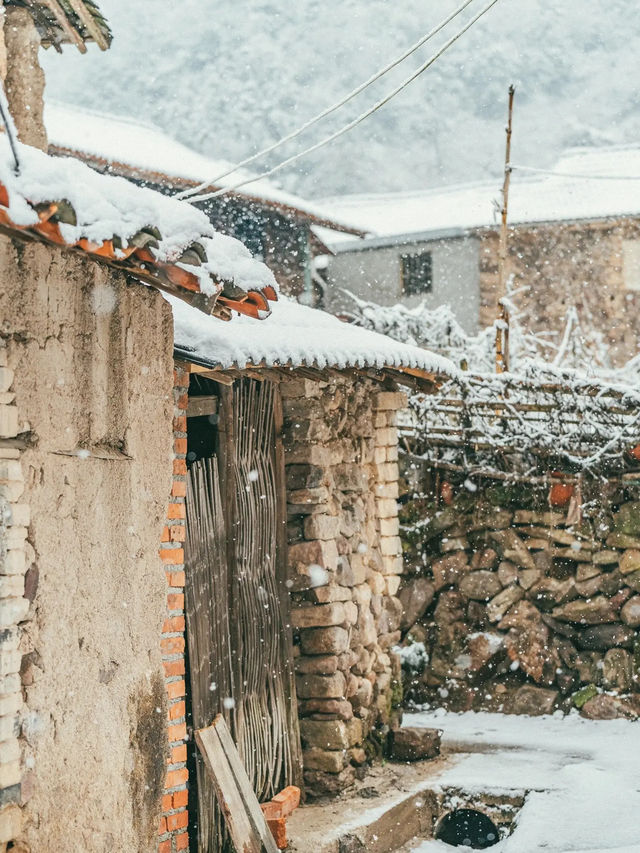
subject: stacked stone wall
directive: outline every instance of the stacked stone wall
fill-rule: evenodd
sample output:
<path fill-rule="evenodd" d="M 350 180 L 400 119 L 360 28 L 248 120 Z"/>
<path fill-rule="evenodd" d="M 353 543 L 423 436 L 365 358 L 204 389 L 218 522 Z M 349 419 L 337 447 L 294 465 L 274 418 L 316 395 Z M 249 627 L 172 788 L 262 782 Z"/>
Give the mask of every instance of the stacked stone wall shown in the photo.
<path fill-rule="evenodd" d="M 549 490 L 494 484 L 469 492 L 462 482 L 456 487 L 448 483 L 439 489 L 451 505 L 431 497 L 409 501 L 403 508 L 403 534 L 406 556 L 400 598 L 403 604 L 403 663 L 406 692 L 410 699 L 458 710 L 482 709 L 515 713 L 542 713 L 577 708 L 590 717 L 636 716 L 640 709 L 640 504 L 633 489 L 599 483 L 590 499 L 585 496 L 582 518 L 575 517 L 576 505 L 553 509 L 548 502 Z M 572 487 L 560 486 L 551 494 L 569 499 Z"/>
<path fill-rule="evenodd" d="M 406 404 L 405 394 L 380 390 L 380 384 L 360 378 L 340 377 L 324 383 L 300 378 L 282 384 L 289 546 L 288 550 L 297 691 L 307 793 L 333 793 L 349 785 L 375 749 L 375 733 L 398 720 L 399 691 L 398 664 L 392 649 L 400 638 L 400 603 L 397 597 L 402 564 L 397 511 L 398 479 L 396 412 Z"/>
<path fill-rule="evenodd" d="M 627 218 L 600 222 L 562 223 L 516 226 L 510 229 L 508 271 L 518 292 L 517 307 L 522 314 L 527 328 L 535 332 L 555 332 L 560 342 L 568 310 L 575 306 L 585 330 L 592 329 L 601 334 L 603 339 L 610 347 L 614 363 L 620 365 L 637 354 L 640 337 L 640 292 L 625 287 L 623 241 L 640 239 L 640 222 Z M 492 230 L 480 231 L 479 279 L 480 285 L 480 327 L 491 326 L 498 314 L 498 301 L 504 294 L 498 292 L 498 233 Z"/>

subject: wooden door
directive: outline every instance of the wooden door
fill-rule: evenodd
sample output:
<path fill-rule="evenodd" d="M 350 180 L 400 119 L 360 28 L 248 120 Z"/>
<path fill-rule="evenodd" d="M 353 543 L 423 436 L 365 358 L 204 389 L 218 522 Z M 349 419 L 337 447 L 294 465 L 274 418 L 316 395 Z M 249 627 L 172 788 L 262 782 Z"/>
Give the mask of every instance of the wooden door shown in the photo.
<path fill-rule="evenodd" d="M 190 467 L 187 498 L 186 587 L 187 629 L 193 726 L 208 726 L 218 712 L 225 716 L 257 796 L 264 802 L 288 784 L 301 784 L 301 757 L 291 649 L 286 579 L 284 470 L 280 440 L 281 412 L 278 388 L 274 383 L 244 379 L 221 389 L 216 455 L 195 461 Z M 223 848 L 220 819 L 213 804 L 213 792 L 202 767 L 197 764 L 199 853 L 215 853 Z"/>

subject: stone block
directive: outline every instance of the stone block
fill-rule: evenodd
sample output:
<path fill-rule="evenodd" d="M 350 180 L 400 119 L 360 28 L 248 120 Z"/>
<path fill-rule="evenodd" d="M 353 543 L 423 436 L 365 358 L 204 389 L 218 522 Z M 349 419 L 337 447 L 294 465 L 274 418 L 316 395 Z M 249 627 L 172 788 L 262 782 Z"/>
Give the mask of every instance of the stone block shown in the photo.
<path fill-rule="evenodd" d="M 298 697 L 302 699 L 309 699 L 314 698 L 327 699 L 331 698 L 338 699 L 344 698 L 346 683 L 345 677 L 342 672 L 338 671 L 331 675 L 320 675 L 309 673 L 298 673 L 296 676 L 296 687 Z"/>
<path fill-rule="evenodd" d="M 376 499 L 376 509 L 378 517 L 382 519 L 397 517 L 398 513 L 398 508 L 396 500 L 385 498 Z"/>
<path fill-rule="evenodd" d="M 19 428 L 18 425 L 18 408 L 14 405 L 0 405 L 0 438 L 8 438 L 17 436 Z"/>
<path fill-rule="evenodd" d="M 392 426 L 388 426 L 383 428 L 379 428 L 375 430 L 375 438 L 376 446 L 388 447 L 397 445 L 398 437 L 397 428 Z"/>
<path fill-rule="evenodd" d="M 306 464 L 287 464 L 286 469 L 286 483 L 288 491 L 294 491 L 304 489 L 314 489 L 325 485 L 326 472 L 324 468 L 316 465 Z"/>
<path fill-rule="evenodd" d="M 603 596 L 597 596 L 589 600 L 576 599 L 553 609 L 552 614 L 555 619 L 580 624 L 594 625 L 618 621 L 618 616 L 609 599 Z"/>
<path fill-rule="evenodd" d="M 480 551 L 476 551 L 473 555 L 471 561 L 471 567 L 474 569 L 490 570 L 495 568 L 498 563 L 498 554 L 493 548 L 486 548 Z"/>
<path fill-rule="evenodd" d="M 22 810 L 16 805 L 9 805 L 0 810 L 0 843 L 6 843 L 15 839 L 20 835 L 22 827 Z"/>
<path fill-rule="evenodd" d="M 333 655 L 321 655 L 308 657 L 300 656 L 295 661 L 295 669 L 297 673 L 308 674 L 332 675 L 338 671 L 338 658 Z"/>
<path fill-rule="evenodd" d="M 490 622 L 498 622 L 502 620 L 511 607 L 524 597 L 524 592 L 519 586 L 513 585 L 504 589 L 488 602 L 487 613 Z"/>
<path fill-rule="evenodd" d="M 302 397 L 316 397 L 320 396 L 326 383 L 312 380 L 295 378 L 283 381 L 279 384 L 280 392 L 283 398 Z"/>
<path fill-rule="evenodd" d="M 334 467 L 333 472 L 334 480 L 336 489 L 346 492 L 356 491 L 361 492 L 366 490 L 368 486 L 368 478 L 366 469 L 361 465 L 354 463 L 343 463 Z"/>
<path fill-rule="evenodd" d="M 399 599 L 402 606 L 402 614 L 400 627 L 403 632 L 409 629 L 420 620 L 433 601 L 435 593 L 434 584 L 427 578 L 418 576 L 404 583 L 399 593 Z"/>
<path fill-rule="evenodd" d="M 457 583 L 464 574 L 470 571 L 470 567 L 467 555 L 464 551 L 460 551 L 440 559 L 434 561 L 431 567 L 434 580 L 435 590 L 438 591 L 447 586 Z"/>
<path fill-rule="evenodd" d="M 316 587 L 310 592 L 314 599 L 320 603 L 345 602 L 350 601 L 352 596 L 349 588 L 333 584 Z"/>
<path fill-rule="evenodd" d="M 398 575 L 389 575 L 385 577 L 385 588 L 383 594 L 387 596 L 395 596 L 398 592 L 401 580 L 401 577 Z"/>
<path fill-rule="evenodd" d="M 24 575 L 19 574 L 17 575 L 0 575 L 0 599 L 10 598 L 13 597 L 22 598 L 24 594 L 25 582 Z"/>
<path fill-rule="evenodd" d="M 321 719 L 341 719 L 347 721 L 353 718 L 353 708 L 350 702 L 345 699 L 313 699 L 300 699 L 298 705 L 298 711 L 301 718 L 310 717 Z"/>
<path fill-rule="evenodd" d="M 408 400 L 407 395 L 403 392 L 388 392 L 384 391 L 373 395 L 373 408 L 378 411 L 400 410 L 408 407 Z"/>
<path fill-rule="evenodd" d="M 395 536 L 391 537 L 381 536 L 379 544 L 381 555 L 395 557 L 402 553 L 402 544 L 399 536 Z"/>
<path fill-rule="evenodd" d="M 397 536 L 399 533 L 399 520 L 397 516 L 390 518 L 384 518 L 379 520 L 379 531 L 381 536 Z"/>
<path fill-rule="evenodd" d="M 399 474 L 399 468 L 397 462 L 385 462 L 375 466 L 375 473 L 377 484 L 392 483 L 398 482 Z"/>
<path fill-rule="evenodd" d="M 639 570 L 640 570 L 640 550 L 629 549 L 625 551 L 620 559 L 619 567 L 620 571 L 623 575 L 630 574 Z"/>
<path fill-rule="evenodd" d="M 336 774 L 341 772 L 345 765 L 346 753 L 342 751 L 330 751 L 319 749 L 307 749 L 303 751 L 303 763 L 305 770 L 313 770 Z"/>
<path fill-rule="evenodd" d="M 501 583 L 505 587 L 514 584 L 518 582 L 518 568 L 512 563 L 508 561 L 501 561 L 498 567 L 498 577 Z"/>
<path fill-rule="evenodd" d="M 442 730 L 418 727 L 404 727 L 390 733 L 391 749 L 391 754 L 394 759 L 400 761 L 412 761 L 433 759 L 440 754 Z"/>
<path fill-rule="evenodd" d="M 620 556 L 619 551 L 608 550 L 601 550 L 594 553 L 593 554 L 591 559 L 594 566 L 599 566 L 616 564 L 619 562 Z"/>
<path fill-rule="evenodd" d="M 339 532 L 340 524 L 340 520 L 337 516 L 333 516 L 325 514 L 310 515 L 305 518 L 303 527 L 304 535 L 307 540 L 327 540 L 336 538 Z"/>
<path fill-rule="evenodd" d="M 375 465 L 378 465 L 387 462 L 387 448 L 383 446 L 376 446 L 374 449 L 374 454 L 373 461 Z"/>
<path fill-rule="evenodd" d="M 606 694 L 600 694 L 588 700 L 583 706 L 580 712 L 586 719 L 600 720 L 625 719 L 636 719 L 638 715 L 634 708 L 626 701 L 618 697 Z"/>
<path fill-rule="evenodd" d="M 399 496 L 399 480 L 392 480 L 394 481 L 380 482 L 376 483 L 374 488 L 375 496 L 380 499 L 397 499 Z M 394 463 L 386 463 L 389 464 L 396 464 Z"/>
<path fill-rule="evenodd" d="M 335 541 L 331 540 L 317 540 L 310 542 L 300 542 L 289 546 L 288 551 L 288 564 L 292 567 L 298 566 L 299 564 L 306 565 L 314 564 L 333 571 L 337 570 L 338 553 Z"/>
<path fill-rule="evenodd" d="M 306 655 L 339 654 L 345 651 L 349 648 L 349 634 L 347 630 L 341 627 L 335 626 L 327 628 L 313 628 L 302 630 L 300 634 L 300 642 L 302 653 Z"/>
<path fill-rule="evenodd" d="M 640 627 L 640 595 L 636 595 L 629 599 L 623 606 L 621 610 L 621 620 L 627 625 L 634 628 Z"/>
<path fill-rule="evenodd" d="M 291 610 L 291 620 L 293 627 L 297 629 L 315 627 L 324 627 L 337 625 L 341 625 L 346 621 L 346 617 L 344 605 L 340 602 L 319 604 L 303 607 L 296 607 Z"/>
<path fill-rule="evenodd" d="M 632 681 L 632 659 L 630 654 L 625 649 L 619 648 L 607 650 L 604 656 L 602 674 L 603 684 L 606 688 L 626 691 L 631 687 Z"/>
<path fill-rule="evenodd" d="M 328 448 L 314 443 L 304 444 L 301 443 L 285 450 L 285 465 L 288 466 L 292 464 L 307 464 L 327 468 L 334 464 L 334 457 L 332 451 Z"/>
<path fill-rule="evenodd" d="M 575 641 L 578 648 L 589 651 L 605 651 L 613 647 L 620 647 L 631 648 L 635 638 L 635 630 L 629 626 L 618 624 L 603 624 L 590 627 L 577 633 Z"/>
<path fill-rule="evenodd" d="M 330 494 L 326 487 L 322 486 L 314 489 L 304 489 L 291 491 L 287 495 L 287 511 L 291 514 L 309 514 L 320 511 L 324 511 L 325 507 L 329 504 Z"/>
<path fill-rule="evenodd" d="M 16 598 L 18 597 L 0 600 L 0 628 L 6 628 L 19 623 L 25 619 L 29 609 L 29 601 L 23 598 Z"/>
<path fill-rule="evenodd" d="M 526 685 L 517 690 L 512 700 L 510 709 L 512 713 L 533 716 L 538 716 L 552 713 L 559 695 L 557 691 Z"/>
<path fill-rule="evenodd" d="M 347 749 L 353 745 L 349 737 L 347 724 L 340 720 L 332 720 L 324 721 L 305 718 L 300 721 L 300 731 L 303 747 L 313 747 L 328 750 L 340 750 Z"/>
<path fill-rule="evenodd" d="M 382 573 L 372 570 L 367 571 L 367 582 L 373 595 L 379 595 L 383 594 L 385 587 L 385 579 Z"/>
<path fill-rule="evenodd" d="M 358 617 L 358 608 L 356 604 L 352 601 L 346 601 L 344 604 L 345 618 L 345 622 L 350 625 L 356 624 Z"/>
<path fill-rule="evenodd" d="M 315 770 L 305 769 L 304 775 L 305 789 L 308 796 L 315 797 L 334 796 L 348 789 L 353 786 L 356 777 L 355 768 L 347 765 L 339 774 L 333 774 Z"/>
<path fill-rule="evenodd" d="M 403 572 L 403 559 L 400 553 L 396 556 L 387 554 L 382 556 L 382 575 L 390 575 L 395 574 L 400 576 Z"/>

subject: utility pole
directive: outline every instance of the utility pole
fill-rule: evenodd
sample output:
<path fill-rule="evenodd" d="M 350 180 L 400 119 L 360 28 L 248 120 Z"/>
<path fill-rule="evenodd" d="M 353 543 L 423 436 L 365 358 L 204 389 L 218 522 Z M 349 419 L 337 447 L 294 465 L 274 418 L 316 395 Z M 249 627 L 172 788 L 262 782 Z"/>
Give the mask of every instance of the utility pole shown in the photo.
<path fill-rule="evenodd" d="M 509 317 L 508 308 L 504 298 L 506 292 L 507 268 L 508 206 L 511 172 L 511 143 L 513 107 L 515 88 L 511 84 L 508 94 L 508 120 L 506 128 L 506 138 L 504 176 L 502 192 L 501 224 L 499 245 L 498 268 L 498 303 L 500 311 L 496 326 L 496 372 L 501 373 L 509 371 Z"/>

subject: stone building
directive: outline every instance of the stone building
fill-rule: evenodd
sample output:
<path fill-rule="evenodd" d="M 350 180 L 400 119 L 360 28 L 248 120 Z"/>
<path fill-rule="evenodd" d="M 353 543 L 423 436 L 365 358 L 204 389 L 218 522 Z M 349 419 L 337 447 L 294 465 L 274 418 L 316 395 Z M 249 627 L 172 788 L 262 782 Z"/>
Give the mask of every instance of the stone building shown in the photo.
<path fill-rule="evenodd" d="M 635 190 L 640 173 L 640 150 L 636 147 L 569 150 L 548 174 L 529 178 L 514 170 L 509 202 L 509 249 L 508 272 L 518 293 L 516 303 L 531 330 L 554 334 L 559 342 L 569 308 L 576 306 L 583 327 L 598 331 L 609 346 L 614 364 L 622 363 L 637 354 L 640 330 L 637 317 L 640 286 L 640 211 Z M 412 306 L 424 300 L 428 307 L 449 303 L 466 332 L 473 333 L 493 323 L 498 313 L 498 243 L 498 220 L 495 201 L 500 198 L 498 181 L 424 191 L 326 199 L 324 207 L 357 223 L 370 234 L 363 240 L 350 240 L 340 235 L 322 234 L 332 251 L 323 262 L 321 273 L 325 280 L 324 306 L 337 313 L 350 306 L 341 289 L 386 306 L 400 302 Z"/>

